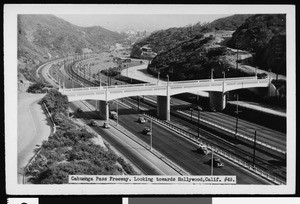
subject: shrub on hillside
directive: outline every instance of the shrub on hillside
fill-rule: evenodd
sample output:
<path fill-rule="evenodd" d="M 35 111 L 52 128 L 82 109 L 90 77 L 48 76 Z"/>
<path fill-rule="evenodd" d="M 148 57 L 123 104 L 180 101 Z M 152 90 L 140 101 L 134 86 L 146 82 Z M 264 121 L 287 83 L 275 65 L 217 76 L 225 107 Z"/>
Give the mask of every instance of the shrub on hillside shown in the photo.
<path fill-rule="evenodd" d="M 119 157 L 118 156 L 117 162 L 118 160 L 118 163 L 122 166 L 124 170 L 127 174 L 132 175 L 136 174 L 136 173 L 131 165 L 127 164 L 123 158 Z"/>
<path fill-rule="evenodd" d="M 46 92 L 42 89 L 46 86 L 42 83 L 38 82 L 36 83 L 35 83 L 29 86 L 27 90 L 27 92 L 32 93 L 39 93 Z"/>
<path fill-rule="evenodd" d="M 51 89 L 42 100 L 47 106 L 48 109 L 50 113 L 62 113 L 66 115 L 67 114 L 68 104 L 68 100 L 67 96 L 66 96 L 62 94 L 58 91 L 53 89 Z"/>
<path fill-rule="evenodd" d="M 211 58 L 214 57 L 226 54 L 227 50 L 226 47 L 215 47 L 217 48 L 212 48 L 208 50 L 207 56 Z"/>
<path fill-rule="evenodd" d="M 43 141 L 39 154 L 30 166 L 26 170 L 26 176 L 31 176 L 29 182 L 36 184 L 59 184 L 68 183 L 68 175 L 118 175 L 123 174 L 123 168 L 127 174 L 136 174 L 130 165 L 120 158 L 113 152 L 109 149 L 104 148 L 91 142 L 91 138 L 96 136 L 83 128 L 78 128 L 69 118 L 66 111 L 68 103 L 67 98 L 56 90 L 51 90 L 42 100 L 46 105 L 52 114 L 54 122 L 59 125 L 56 132 L 49 137 L 47 141 Z M 122 165 L 122 169 L 118 164 L 118 163 Z"/>

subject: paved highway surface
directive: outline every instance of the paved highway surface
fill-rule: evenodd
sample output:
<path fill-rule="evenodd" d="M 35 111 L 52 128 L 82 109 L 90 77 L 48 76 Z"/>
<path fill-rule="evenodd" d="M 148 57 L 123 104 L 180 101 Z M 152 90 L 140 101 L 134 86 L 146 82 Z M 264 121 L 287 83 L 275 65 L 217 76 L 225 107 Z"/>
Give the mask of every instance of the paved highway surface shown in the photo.
<path fill-rule="evenodd" d="M 200 155 L 195 152 L 196 145 L 180 137 L 174 136 L 176 134 L 153 123 L 154 130 L 153 131 L 153 147 L 164 154 L 167 157 L 171 159 L 192 174 L 197 174 L 195 175 L 204 174 L 210 174 L 210 166 L 206 163 L 210 158 L 207 156 Z M 237 175 L 239 185 L 240 184 L 250 184 L 248 183 L 257 184 L 265 184 L 268 183 L 259 178 L 229 162 L 225 161 L 225 168 L 215 169 L 213 174 L 222 175 Z M 141 133 L 143 126 L 136 123 L 137 117 L 138 119 L 137 113 L 133 113 L 132 110 L 124 109 L 121 108 L 119 111 L 120 116 L 120 124 L 132 132 L 136 133 L 138 137 L 139 137 L 146 142 L 149 142 L 149 138 Z"/>

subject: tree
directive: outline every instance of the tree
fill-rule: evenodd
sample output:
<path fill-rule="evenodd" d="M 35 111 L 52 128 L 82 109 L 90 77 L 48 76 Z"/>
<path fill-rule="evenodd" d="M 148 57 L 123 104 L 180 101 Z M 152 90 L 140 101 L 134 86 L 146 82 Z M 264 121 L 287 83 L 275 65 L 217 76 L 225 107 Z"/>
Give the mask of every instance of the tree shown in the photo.
<path fill-rule="evenodd" d="M 35 93 L 42 92 L 42 90 L 45 86 L 43 83 L 39 82 L 33 84 L 28 87 L 27 92 L 31 93 Z"/>

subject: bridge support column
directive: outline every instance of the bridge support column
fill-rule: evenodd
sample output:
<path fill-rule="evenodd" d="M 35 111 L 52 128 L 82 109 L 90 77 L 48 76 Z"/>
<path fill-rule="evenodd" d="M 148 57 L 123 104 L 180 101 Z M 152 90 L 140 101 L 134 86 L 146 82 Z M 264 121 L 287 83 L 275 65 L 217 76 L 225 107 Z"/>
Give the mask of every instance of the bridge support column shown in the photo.
<path fill-rule="evenodd" d="M 110 104 L 106 103 L 106 101 L 98 101 L 98 105 L 100 116 L 104 117 L 107 122 L 109 119 L 109 105 Z"/>
<path fill-rule="evenodd" d="M 170 97 L 168 96 L 157 96 L 157 117 L 164 120 L 168 120 L 169 122 L 170 118 Z"/>
<path fill-rule="evenodd" d="M 226 95 L 224 93 L 220 92 L 218 92 L 210 91 L 209 94 L 209 100 L 210 108 L 213 109 L 217 110 L 218 111 L 222 111 L 226 106 Z"/>

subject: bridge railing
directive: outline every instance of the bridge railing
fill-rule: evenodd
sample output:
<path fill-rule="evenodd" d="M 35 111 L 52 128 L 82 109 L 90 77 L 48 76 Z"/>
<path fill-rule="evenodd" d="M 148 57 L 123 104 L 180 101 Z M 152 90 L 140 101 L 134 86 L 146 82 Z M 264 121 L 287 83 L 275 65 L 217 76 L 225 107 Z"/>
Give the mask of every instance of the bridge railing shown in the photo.
<path fill-rule="evenodd" d="M 226 85 L 231 85 L 246 84 L 254 84 L 265 83 L 269 83 L 269 80 L 267 79 L 255 79 L 255 80 L 237 81 L 233 82 L 229 81 L 231 82 L 225 82 Z"/>
<path fill-rule="evenodd" d="M 134 89 L 142 87 L 147 87 L 158 88 L 156 87 L 164 88 L 166 87 L 168 83 L 164 81 L 164 83 L 155 84 L 151 83 L 123 85 L 104 86 L 98 87 L 100 86 L 94 87 L 85 87 L 68 89 L 64 89 L 64 92 L 77 91 L 81 91 L 100 90 L 104 89 L 113 90 L 119 90 L 125 88 L 130 88 Z M 222 85 L 223 81 L 223 80 L 195 80 L 191 81 L 187 81 L 169 82 L 169 84 L 170 88 L 172 89 L 181 88 L 183 85 L 185 88 L 190 87 L 196 87 L 194 86 L 201 87 L 214 86 L 218 86 Z M 242 85 L 252 84 L 269 83 L 269 79 L 256 79 L 256 77 L 244 77 L 242 78 L 234 78 L 236 79 L 230 78 L 225 80 L 225 86 L 229 86 Z"/>
<path fill-rule="evenodd" d="M 225 82 L 226 81 L 230 81 L 241 80 L 246 80 L 257 79 L 255 75 L 254 77 L 239 77 L 225 78 Z M 217 78 L 212 80 L 216 81 L 223 81 L 224 79 L 224 78 Z"/>

